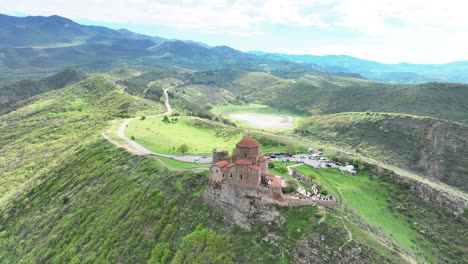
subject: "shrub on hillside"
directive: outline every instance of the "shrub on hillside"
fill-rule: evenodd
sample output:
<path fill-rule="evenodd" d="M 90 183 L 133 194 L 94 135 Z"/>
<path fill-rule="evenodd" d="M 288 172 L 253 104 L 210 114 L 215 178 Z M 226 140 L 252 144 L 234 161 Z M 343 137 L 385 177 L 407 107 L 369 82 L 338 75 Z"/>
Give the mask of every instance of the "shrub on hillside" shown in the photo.
<path fill-rule="evenodd" d="M 283 193 L 291 193 L 296 191 L 299 186 L 298 182 L 296 180 L 292 179 L 289 179 L 285 181 L 287 185 L 284 189 L 283 187 Z"/>

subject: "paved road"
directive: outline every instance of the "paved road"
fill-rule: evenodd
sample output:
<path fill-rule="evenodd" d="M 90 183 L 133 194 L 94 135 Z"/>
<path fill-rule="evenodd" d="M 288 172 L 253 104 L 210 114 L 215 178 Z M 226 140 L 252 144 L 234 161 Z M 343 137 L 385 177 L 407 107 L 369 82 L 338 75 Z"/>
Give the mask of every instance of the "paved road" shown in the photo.
<path fill-rule="evenodd" d="M 134 141 L 129 138 L 125 135 L 125 130 L 130 122 L 138 118 L 130 118 L 125 120 L 119 128 L 118 132 L 118 136 L 128 144 L 132 147 L 132 152 L 139 155 L 155 155 L 167 158 L 175 159 L 176 160 L 185 162 L 208 163 L 212 163 L 212 157 L 205 157 L 190 155 L 172 155 L 154 152 L 146 148 Z M 149 116 L 146 118 L 152 118 L 159 117 L 170 114 L 174 111 L 173 110 L 169 102 L 168 89 L 164 90 L 165 101 L 165 105 L 167 109 L 165 113 L 157 115 Z"/>

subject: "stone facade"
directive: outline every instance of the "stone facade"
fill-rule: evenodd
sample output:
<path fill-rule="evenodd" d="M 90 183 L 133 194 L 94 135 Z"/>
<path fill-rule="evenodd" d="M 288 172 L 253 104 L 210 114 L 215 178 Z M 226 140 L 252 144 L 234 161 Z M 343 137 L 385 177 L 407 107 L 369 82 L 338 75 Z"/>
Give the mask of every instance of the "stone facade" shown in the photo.
<path fill-rule="evenodd" d="M 221 151 L 217 151 L 215 148 L 213 151 L 213 161 L 212 159 L 213 164 L 228 159 L 229 155 L 228 151 L 227 150 Z"/>
<path fill-rule="evenodd" d="M 236 149 L 234 154 L 229 156 L 227 151 L 219 152 L 213 149 L 213 164 L 210 169 L 209 183 L 226 184 L 232 184 L 247 187 L 259 188 L 264 186 L 272 188 L 271 192 L 273 197 L 277 199 L 281 199 L 282 194 L 281 190 L 282 182 L 280 178 L 268 173 L 269 160 L 260 153 L 260 143 L 253 139 L 248 137 L 246 137 L 236 144 Z"/>

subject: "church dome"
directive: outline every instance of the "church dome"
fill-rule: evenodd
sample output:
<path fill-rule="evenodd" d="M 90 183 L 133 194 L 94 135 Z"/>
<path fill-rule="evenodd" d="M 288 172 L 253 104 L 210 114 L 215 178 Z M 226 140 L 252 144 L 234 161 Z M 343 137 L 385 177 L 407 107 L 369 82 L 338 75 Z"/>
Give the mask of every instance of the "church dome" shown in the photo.
<path fill-rule="evenodd" d="M 245 137 L 235 145 L 238 147 L 245 148 L 257 148 L 261 146 L 261 144 L 259 142 L 252 138 L 248 137 Z"/>

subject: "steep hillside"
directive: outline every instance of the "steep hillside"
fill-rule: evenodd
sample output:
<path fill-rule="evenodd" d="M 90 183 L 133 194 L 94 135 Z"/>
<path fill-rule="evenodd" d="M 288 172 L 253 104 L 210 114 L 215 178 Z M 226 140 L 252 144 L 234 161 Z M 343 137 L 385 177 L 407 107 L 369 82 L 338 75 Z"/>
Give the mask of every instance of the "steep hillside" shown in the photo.
<path fill-rule="evenodd" d="M 186 88 L 205 92 L 213 95 L 205 98 L 205 102 L 227 90 L 231 95 L 243 97 L 248 101 L 266 104 L 274 107 L 283 108 L 313 114 L 326 114 L 344 112 L 384 112 L 401 113 L 426 116 L 463 122 L 468 122 L 468 106 L 465 102 L 468 97 L 468 85 L 456 84 L 431 83 L 416 85 L 403 85 L 379 83 L 351 78 L 346 78 L 324 74 L 306 75 L 294 80 L 284 79 L 261 72 L 250 72 L 236 70 L 210 71 L 193 73 Z M 219 99 L 217 103 L 223 103 L 229 101 L 228 96 L 225 101 Z M 197 93 L 191 93 L 196 99 Z"/>
<path fill-rule="evenodd" d="M 59 89 L 71 83 L 77 82 L 82 80 L 86 77 L 86 73 L 75 70 L 68 69 L 43 79 L 32 81 L 34 80 L 24 80 L 13 83 L 8 85 L 0 86 L 0 113 L 6 111 L 17 102 L 28 98 L 29 97 L 52 90 Z"/>
<path fill-rule="evenodd" d="M 390 214 L 385 207 L 398 209 L 393 214 L 398 223 L 405 223 L 405 233 L 393 238 L 379 222 L 369 222 L 361 213 L 346 205 L 337 211 L 314 207 L 281 208 L 271 205 L 270 210 L 279 215 L 279 222 L 256 219 L 251 230 L 244 230 L 228 222 L 204 203 L 200 195 L 207 185 L 207 172 L 202 170 L 186 170 L 175 161 L 165 163 L 152 156 L 140 157 L 132 155 L 104 140 L 101 135 L 115 118 L 129 116 L 140 110 L 155 107 L 154 103 L 129 95 L 111 82 L 111 78 L 101 75 L 94 75 L 75 84 L 32 97 L 17 110 L 0 116 L 0 164 L 7 164 L 0 168 L 0 257 L 5 263 L 31 262 L 84 263 L 108 262 L 137 263 L 190 263 L 194 262 L 225 263 L 298 263 L 322 262 L 345 263 L 399 263 L 413 259 L 432 262 L 438 258 L 450 263 L 458 257 L 463 258 L 465 214 L 457 217 L 433 210 L 430 204 L 407 191 L 405 185 L 379 180 L 370 176 L 359 176 L 360 180 L 370 183 L 374 191 L 368 195 L 379 202 L 386 214 Z M 402 206 L 416 210 L 411 214 L 398 208 Z M 443 230 L 427 231 L 436 226 L 444 226 Z M 416 221 L 415 216 L 426 220 Z"/>
<path fill-rule="evenodd" d="M 334 144 L 342 144 L 348 148 L 369 157 L 373 157 L 391 164 L 406 168 L 430 178 L 438 180 L 468 192 L 468 127 L 464 125 L 436 119 L 405 115 L 378 113 L 341 113 L 332 115 L 314 116 L 310 117 L 303 126 L 296 131 L 307 136 Z"/>
<path fill-rule="evenodd" d="M 312 259 L 342 263 L 387 263 L 401 260 L 397 252 L 381 243 L 363 226 L 355 222 L 350 232 L 337 212 L 326 216 L 315 207 L 272 209 L 281 211 L 285 223 L 259 223 L 250 231 L 243 230 L 229 223 L 203 203 L 200 195 L 206 185 L 206 172 L 186 170 L 171 171 L 152 157 L 135 157 L 105 141 L 100 135 L 113 118 L 127 116 L 139 109 L 152 107 L 137 98 L 127 95 L 104 76 L 90 77 L 76 84 L 33 97 L 28 105 L 0 117 L 0 163 L 8 165 L 0 168 L 0 258 L 5 263 L 31 262 L 84 263 L 106 262 L 141 263 L 186 263 L 194 261 L 216 263 L 258 263 L 287 262 L 304 263 Z M 311 254 L 310 247 L 320 250 Z"/>

